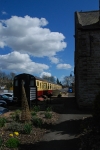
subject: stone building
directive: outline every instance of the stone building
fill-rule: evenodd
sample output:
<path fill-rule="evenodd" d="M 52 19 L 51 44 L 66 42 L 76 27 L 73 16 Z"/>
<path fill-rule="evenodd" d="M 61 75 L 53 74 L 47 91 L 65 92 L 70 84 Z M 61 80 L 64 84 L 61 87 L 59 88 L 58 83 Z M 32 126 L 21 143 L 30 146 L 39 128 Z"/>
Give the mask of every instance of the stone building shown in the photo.
<path fill-rule="evenodd" d="M 89 11 L 87 12 L 75 12 L 75 60 L 74 58 L 75 62 L 75 94 L 77 103 L 80 108 L 85 107 L 91 107 L 95 98 L 95 97 L 100 90 L 100 22 L 99 11 Z"/>

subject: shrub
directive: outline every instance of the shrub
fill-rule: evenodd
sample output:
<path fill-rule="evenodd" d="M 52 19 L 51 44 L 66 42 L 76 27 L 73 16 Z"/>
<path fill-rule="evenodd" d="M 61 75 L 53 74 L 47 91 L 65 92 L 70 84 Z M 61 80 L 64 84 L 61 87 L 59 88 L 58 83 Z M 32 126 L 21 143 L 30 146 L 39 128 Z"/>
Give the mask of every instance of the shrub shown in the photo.
<path fill-rule="evenodd" d="M 5 125 L 5 124 L 7 121 L 7 119 L 2 117 L 1 119 L 0 117 L 0 127 L 6 126 Z"/>
<path fill-rule="evenodd" d="M 20 110 L 16 110 L 15 112 L 11 114 L 11 116 L 13 120 L 18 122 L 20 120 L 20 116 L 21 112 Z"/>
<path fill-rule="evenodd" d="M 33 109 L 33 111 L 38 112 L 40 111 L 40 106 L 34 106 Z"/>
<path fill-rule="evenodd" d="M 32 111 L 31 114 L 32 116 L 36 116 L 36 112 Z"/>
<path fill-rule="evenodd" d="M 23 131 L 23 124 L 17 122 L 13 122 L 9 124 L 8 123 L 7 129 L 13 131 L 13 132 L 17 131 L 22 133 Z"/>
<path fill-rule="evenodd" d="M 8 139 L 5 144 L 7 146 L 5 147 L 12 148 L 17 148 L 18 147 L 20 143 L 18 139 L 14 137 L 12 137 Z"/>
<path fill-rule="evenodd" d="M 43 123 L 41 118 L 34 117 L 33 119 L 32 117 L 33 125 L 35 125 L 37 127 L 41 127 Z"/>
<path fill-rule="evenodd" d="M 50 119 L 52 118 L 52 114 L 48 112 L 45 112 L 45 118 Z"/>
<path fill-rule="evenodd" d="M 28 123 L 24 125 L 24 131 L 26 134 L 30 134 L 32 130 L 32 124 Z"/>
<path fill-rule="evenodd" d="M 48 112 L 52 111 L 52 108 L 51 107 L 47 107 L 46 111 Z"/>

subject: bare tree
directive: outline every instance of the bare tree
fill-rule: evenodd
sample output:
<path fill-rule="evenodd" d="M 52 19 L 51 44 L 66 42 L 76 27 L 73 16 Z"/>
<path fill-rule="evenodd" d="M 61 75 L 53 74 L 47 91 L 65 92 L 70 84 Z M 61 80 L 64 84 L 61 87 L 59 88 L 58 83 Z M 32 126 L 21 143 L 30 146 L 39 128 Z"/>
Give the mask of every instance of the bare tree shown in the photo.
<path fill-rule="evenodd" d="M 63 85 L 70 86 L 72 86 L 72 83 L 74 83 L 75 77 L 71 75 L 69 76 L 65 76 L 63 79 Z"/>
<path fill-rule="evenodd" d="M 49 76 L 43 75 L 43 77 L 42 78 L 46 80 L 51 82 L 56 83 L 55 77 L 53 76 Z"/>

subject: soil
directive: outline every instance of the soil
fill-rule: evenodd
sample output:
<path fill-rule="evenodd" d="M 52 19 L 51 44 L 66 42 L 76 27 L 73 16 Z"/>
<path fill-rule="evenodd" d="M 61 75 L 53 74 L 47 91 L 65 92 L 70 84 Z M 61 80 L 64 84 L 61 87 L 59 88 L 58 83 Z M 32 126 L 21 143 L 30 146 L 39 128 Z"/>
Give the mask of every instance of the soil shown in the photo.
<path fill-rule="evenodd" d="M 55 112 L 51 111 L 49 112 L 52 114 L 52 118 L 51 119 L 47 119 L 45 116 L 45 112 L 47 111 L 42 110 L 36 113 L 36 115 L 37 117 L 42 119 L 42 125 L 41 127 L 37 127 L 32 124 L 32 130 L 30 134 L 20 133 L 19 132 L 19 136 L 16 138 L 18 138 L 20 142 L 20 146 L 18 147 L 21 147 L 21 145 L 28 144 L 33 144 L 39 142 L 45 133 L 48 132 L 48 126 L 49 126 L 56 123 L 59 117 L 59 114 Z M 6 118 L 7 120 L 7 122 L 5 126 L 1 128 L 0 129 L 0 135 L 2 136 L 3 142 L 3 150 L 10 150 L 11 148 L 7 148 L 5 145 L 5 142 L 11 137 L 9 136 L 12 132 L 13 134 L 13 132 L 9 130 L 8 126 L 13 122 L 14 122 L 11 116 L 11 114 L 15 112 L 15 110 L 13 110 L 11 111 L 6 113 L 0 116 Z M 12 149 L 13 150 L 17 150 L 21 148 L 12 148 Z"/>

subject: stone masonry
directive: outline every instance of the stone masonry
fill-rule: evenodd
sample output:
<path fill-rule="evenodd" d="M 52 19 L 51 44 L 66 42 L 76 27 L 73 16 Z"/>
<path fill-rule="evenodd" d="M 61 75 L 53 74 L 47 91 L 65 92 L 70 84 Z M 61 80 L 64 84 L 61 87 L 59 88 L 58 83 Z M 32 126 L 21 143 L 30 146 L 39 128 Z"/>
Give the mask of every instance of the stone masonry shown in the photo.
<path fill-rule="evenodd" d="M 88 107 L 86 108 L 92 107 L 93 102 L 97 94 L 100 90 L 100 28 L 99 11 L 93 11 L 89 12 L 75 12 L 75 71 L 75 95 L 78 106 L 81 108 Z"/>

